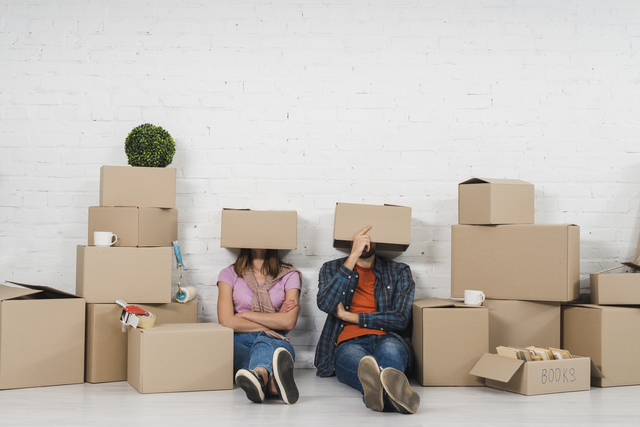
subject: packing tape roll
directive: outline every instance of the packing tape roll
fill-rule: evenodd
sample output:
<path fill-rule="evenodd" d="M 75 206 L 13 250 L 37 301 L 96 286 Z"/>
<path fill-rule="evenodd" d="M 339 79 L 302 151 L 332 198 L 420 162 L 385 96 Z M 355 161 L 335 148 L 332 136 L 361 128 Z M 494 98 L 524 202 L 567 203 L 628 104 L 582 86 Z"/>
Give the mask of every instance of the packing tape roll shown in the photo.
<path fill-rule="evenodd" d="M 176 300 L 181 303 L 185 303 L 190 301 L 196 298 L 197 294 L 195 287 L 191 286 L 186 286 L 188 287 L 183 287 L 179 288 L 175 295 Z"/>
<path fill-rule="evenodd" d="M 137 328 L 142 329 L 149 329 L 153 328 L 156 318 L 154 314 L 149 312 L 150 317 L 148 317 L 140 315 L 135 315 L 138 319 L 138 323 Z"/>

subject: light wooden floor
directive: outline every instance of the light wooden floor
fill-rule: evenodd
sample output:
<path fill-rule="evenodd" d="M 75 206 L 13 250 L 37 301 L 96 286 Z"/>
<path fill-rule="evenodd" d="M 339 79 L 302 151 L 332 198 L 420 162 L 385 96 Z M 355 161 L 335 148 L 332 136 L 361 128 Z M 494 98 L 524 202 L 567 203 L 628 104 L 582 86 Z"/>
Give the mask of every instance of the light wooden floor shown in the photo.
<path fill-rule="evenodd" d="M 296 370 L 296 378 L 301 396 L 297 404 L 288 406 L 279 401 L 269 401 L 263 404 L 255 404 L 248 401 L 242 390 L 181 393 L 155 394 L 141 395 L 126 382 L 62 386 L 0 391 L 0 426 L 139 426 L 144 427 L 167 426 L 325 426 L 533 426 L 540 427 L 563 426 L 606 426 L 615 425 L 640 426 L 640 386 L 606 388 L 593 388 L 588 392 L 577 392 L 528 397 L 483 387 L 463 388 L 422 388 L 412 380 L 412 384 L 421 396 L 421 407 L 416 415 L 374 412 L 365 407 L 358 392 L 338 382 L 335 378 L 323 379 L 315 377 L 315 369 Z"/>

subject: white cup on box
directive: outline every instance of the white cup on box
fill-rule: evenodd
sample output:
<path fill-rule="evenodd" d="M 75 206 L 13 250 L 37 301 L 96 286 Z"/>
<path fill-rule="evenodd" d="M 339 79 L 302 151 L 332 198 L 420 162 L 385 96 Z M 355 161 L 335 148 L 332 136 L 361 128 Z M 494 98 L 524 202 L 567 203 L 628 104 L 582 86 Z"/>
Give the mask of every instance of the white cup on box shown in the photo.
<path fill-rule="evenodd" d="M 111 246 L 117 242 L 117 236 L 111 232 L 95 231 L 94 234 L 94 246 L 101 246 L 106 247 Z"/>
<path fill-rule="evenodd" d="M 464 290 L 464 303 L 468 305 L 481 306 L 485 299 L 485 295 L 482 291 L 472 290 Z"/>

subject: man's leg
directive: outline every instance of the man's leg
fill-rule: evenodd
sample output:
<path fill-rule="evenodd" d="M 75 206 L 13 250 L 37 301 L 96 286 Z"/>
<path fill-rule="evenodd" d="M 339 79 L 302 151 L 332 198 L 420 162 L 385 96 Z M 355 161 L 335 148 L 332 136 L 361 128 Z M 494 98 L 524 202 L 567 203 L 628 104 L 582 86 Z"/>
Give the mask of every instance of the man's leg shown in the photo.
<path fill-rule="evenodd" d="M 398 370 L 404 373 L 408 365 L 409 359 L 409 354 L 405 345 L 399 339 L 392 335 L 382 335 L 377 337 L 373 349 L 373 355 L 377 360 L 379 365 L 382 369 L 390 367 Z"/>
<path fill-rule="evenodd" d="M 358 377 L 358 367 L 361 359 L 366 356 L 372 354 L 372 347 L 370 341 L 365 337 L 357 339 L 340 344 L 336 349 L 334 353 L 334 362 L 335 374 L 339 381 L 348 385 L 360 391 L 364 395 L 363 387 Z"/>

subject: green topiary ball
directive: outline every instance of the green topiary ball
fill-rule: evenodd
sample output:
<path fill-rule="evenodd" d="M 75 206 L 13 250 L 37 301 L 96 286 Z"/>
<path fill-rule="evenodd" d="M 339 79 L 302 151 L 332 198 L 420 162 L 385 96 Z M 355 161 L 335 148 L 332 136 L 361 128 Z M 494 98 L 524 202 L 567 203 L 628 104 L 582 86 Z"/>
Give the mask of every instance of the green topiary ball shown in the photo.
<path fill-rule="evenodd" d="M 169 133 L 161 127 L 147 123 L 135 127 L 128 135 L 125 141 L 125 152 L 128 157 L 128 164 L 132 166 L 149 167 L 166 167 L 171 163 L 175 152 L 175 142 Z"/>

